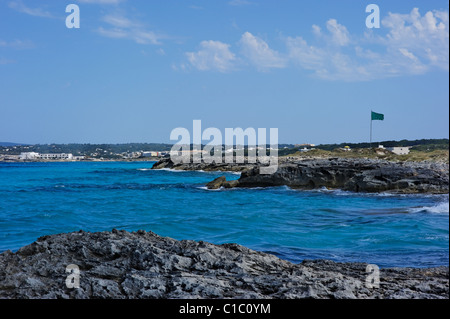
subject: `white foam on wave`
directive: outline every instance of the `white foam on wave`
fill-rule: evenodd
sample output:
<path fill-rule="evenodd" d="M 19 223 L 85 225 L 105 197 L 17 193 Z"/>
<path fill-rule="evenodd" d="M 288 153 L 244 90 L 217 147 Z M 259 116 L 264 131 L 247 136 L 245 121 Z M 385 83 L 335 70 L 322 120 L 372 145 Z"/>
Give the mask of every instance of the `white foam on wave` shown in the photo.
<path fill-rule="evenodd" d="M 341 189 L 329 189 L 325 187 L 321 187 L 321 188 L 309 190 L 304 190 L 302 191 L 311 192 L 316 192 L 320 193 L 331 194 L 339 196 L 344 196 L 355 195 L 359 193 L 349 191 L 345 191 Z"/>
<path fill-rule="evenodd" d="M 179 170 L 168 168 L 160 168 L 162 169 L 157 169 L 162 171 L 177 172 L 175 173 L 183 172 L 187 172 L 183 170 Z"/>
<path fill-rule="evenodd" d="M 221 170 L 213 171 L 196 170 L 191 170 L 194 172 L 206 173 L 211 174 L 217 174 L 217 173 L 222 174 L 226 174 L 239 175 L 240 177 L 241 173 L 242 172 L 226 171 L 219 171 Z"/>
<path fill-rule="evenodd" d="M 199 189 L 209 191 L 220 191 L 224 189 L 224 187 L 221 187 L 217 189 L 210 189 L 205 186 L 201 186 L 196 188 Z"/>
<path fill-rule="evenodd" d="M 433 206 L 415 207 L 410 209 L 410 212 L 414 213 L 421 212 L 426 212 L 436 214 L 449 214 L 450 207 L 449 202 L 442 202 L 438 204 Z"/>
<path fill-rule="evenodd" d="M 434 206 L 428 207 L 426 207 L 426 210 L 431 213 L 444 213 L 449 214 L 450 207 L 449 202 L 443 202 L 439 204 Z"/>
<path fill-rule="evenodd" d="M 325 187 L 316 189 L 310 190 L 304 190 L 302 191 L 316 192 L 330 194 L 338 196 L 349 196 L 372 197 L 415 197 L 419 196 L 424 197 L 434 197 L 438 195 L 432 194 L 407 194 L 385 191 L 387 192 L 358 192 L 339 189 L 329 189 Z"/>

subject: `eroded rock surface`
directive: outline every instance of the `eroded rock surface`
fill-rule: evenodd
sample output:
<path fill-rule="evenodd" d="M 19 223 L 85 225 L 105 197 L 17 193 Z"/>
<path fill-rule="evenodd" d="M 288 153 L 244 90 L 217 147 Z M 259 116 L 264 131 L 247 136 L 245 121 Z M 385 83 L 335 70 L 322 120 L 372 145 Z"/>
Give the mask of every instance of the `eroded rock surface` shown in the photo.
<path fill-rule="evenodd" d="M 443 163 L 419 162 L 391 162 L 387 160 L 331 158 L 329 159 L 311 159 L 281 164 L 276 172 L 270 175 L 260 175 L 258 167 L 243 171 L 239 180 L 239 187 L 261 187 L 286 185 L 293 188 L 304 189 L 311 189 L 323 187 L 358 192 L 383 192 L 387 191 L 405 193 L 449 193 L 449 166 Z"/>
<path fill-rule="evenodd" d="M 222 187 L 226 188 L 243 187 L 262 187 L 281 186 L 285 185 L 297 189 L 310 189 L 327 188 L 358 192 L 386 192 L 409 193 L 432 193 L 441 194 L 449 192 L 449 168 L 447 164 L 438 162 L 395 162 L 375 159 L 353 158 L 330 158 L 326 159 L 310 159 L 286 161 L 280 163 L 276 172 L 272 174 L 261 174 L 259 165 L 253 164 L 228 164 L 224 163 L 216 164 L 197 163 L 175 164 L 169 159 L 164 159 L 154 165 L 153 169 L 166 168 L 171 168 L 179 170 L 230 171 L 242 172 L 240 178 L 236 181 L 216 180 L 210 183 L 209 188 L 214 189 Z"/>
<path fill-rule="evenodd" d="M 35 242 L 13 253 L 9 251 L 0 254 L 0 298 L 229 298 L 449 298 L 449 271 L 447 266 L 429 269 L 412 269 L 408 268 L 380 269 L 380 288 L 367 288 L 366 283 L 366 263 L 338 263 L 322 260 L 293 264 L 269 254 L 254 251 L 236 244 L 213 245 L 209 243 L 184 240 L 180 241 L 143 231 L 132 232 L 114 230 L 110 232 L 89 233 L 84 231 L 41 237 Z M 78 265 L 80 272 L 80 288 L 68 288 L 65 283 L 67 278 L 66 267 L 71 264 Z"/>

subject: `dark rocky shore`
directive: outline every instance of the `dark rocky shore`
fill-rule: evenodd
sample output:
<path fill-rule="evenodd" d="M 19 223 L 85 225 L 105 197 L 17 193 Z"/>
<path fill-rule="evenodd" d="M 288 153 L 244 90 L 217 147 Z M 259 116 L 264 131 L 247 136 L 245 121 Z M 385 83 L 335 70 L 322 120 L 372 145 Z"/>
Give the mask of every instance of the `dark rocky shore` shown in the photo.
<path fill-rule="evenodd" d="M 196 164 L 175 164 L 169 159 L 163 159 L 154 165 L 153 169 L 168 168 L 184 170 L 223 171 L 241 171 L 241 176 L 238 181 L 228 182 L 222 177 L 206 185 L 211 189 L 237 187 L 265 187 L 285 185 L 297 189 L 306 189 L 327 188 L 358 192 L 387 192 L 410 193 L 432 193 L 441 194 L 449 192 L 449 168 L 448 164 L 437 162 L 397 162 L 375 159 L 326 158 L 328 159 L 309 159 L 285 161 L 279 164 L 277 171 L 273 174 L 268 175 L 260 174 L 258 165 L 250 164 L 208 164 L 204 163 Z"/>
<path fill-rule="evenodd" d="M 245 170 L 251 169 L 255 167 L 255 164 L 247 163 L 242 164 L 230 163 L 180 163 L 176 164 L 169 158 L 163 158 L 153 165 L 152 169 L 169 169 L 191 171 L 216 171 L 241 172 Z"/>
<path fill-rule="evenodd" d="M 323 260 L 305 261 L 300 264 L 293 264 L 268 254 L 257 252 L 236 244 L 214 245 L 206 242 L 180 241 L 159 236 L 151 232 L 140 231 L 131 233 L 124 231 L 113 230 L 112 232 L 88 233 L 83 231 L 42 237 L 35 242 L 13 253 L 9 251 L 0 254 L 0 298 L 130 298 L 134 299 L 149 298 L 244 298 L 337 298 L 341 299 L 368 298 L 437 298 L 442 299 L 449 298 L 449 267 L 423 269 L 401 268 L 381 269 L 379 288 L 367 286 L 366 263 L 338 263 Z M 69 274 L 65 268 L 71 264 L 77 265 L 79 269 L 80 288 L 68 288 L 65 283 Z"/>

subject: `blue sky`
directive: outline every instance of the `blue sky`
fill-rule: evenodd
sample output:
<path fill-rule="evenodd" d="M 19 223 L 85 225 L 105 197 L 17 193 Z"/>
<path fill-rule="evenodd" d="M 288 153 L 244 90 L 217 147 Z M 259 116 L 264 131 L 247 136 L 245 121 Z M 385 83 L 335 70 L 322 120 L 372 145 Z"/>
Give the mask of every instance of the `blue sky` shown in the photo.
<path fill-rule="evenodd" d="M 369 141 L 370 110 L 385 114 L 385 121 L 374 121 L 374 141 L 449 137 L 449 25 L 447 1 L 329 1 L 183 0 L 159 1 L 137 0 L 0 0 L 0 141 L 28 143 L 95 143 L 170 142 L 170 132 L 177 127 L 192 129 L 193 120 L 202 120 L 202 127 L 230 128 L 279 128 L 279 143 L 326 143 Z M 366 5 L 374 3 L 380 7 L 381 29 L 366 28 Z M 66 29 L 66 5 L 76 3 L 80 9 L 80 29 Z"/>

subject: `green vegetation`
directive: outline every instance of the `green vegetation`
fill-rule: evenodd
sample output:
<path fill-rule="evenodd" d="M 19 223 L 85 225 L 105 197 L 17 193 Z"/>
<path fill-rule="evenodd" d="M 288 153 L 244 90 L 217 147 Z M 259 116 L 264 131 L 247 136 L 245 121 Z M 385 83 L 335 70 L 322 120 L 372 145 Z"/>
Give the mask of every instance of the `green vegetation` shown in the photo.
<path fill-rule="evenodd" d="M 388 141 L 376 142 L 372 143 L 372 147 L 377 147 L 378 145 L 382 145 L 385 147 L 411 147 L 411 150 L 427 151 L 440 150 L 449 150 L 449 139 L 422 139 L 420 140 L 414 140 Z M 338 149 L 341 149 L 347 146 L 353 149 L 370 149 L 370 143 L 341 143 L 339 144 L 323 144 L 315 146 L 314 148 L 319 150 L 328 151 L 334 151 Z M 284 148 L 280 147 L 279 154 L 281 156 L 285 156 L 294 154 L 304 148 L 304 146 L 300 146 L 296 147 L 292 147 Z"/>
<path fill-rule="evenodd" d="M 298 151 L 292 154 L 287 155 L 286 157 L 315 158 L 319 157 L 324 158 L 332 157 L 351 158 L 371 158 L 384 159 L 392 161 L 437 161 L 447 163 L 449 163 L 449 149 L 444 150 L 440 149 L 423 151 L 412 148 L 410 153 L 407 155 L 397 155 L 385 149 L 371 149 L 367 148 L 365 149 L 353 149 L 350 151 L 345 151 L 341 149 L 336 149 L 329 151 L 328 150 L 316 149 L 306 152 L 302 152 Z"/>
<path fill-rule="evenodd" d="M 39 144 L 35 145 L 21 145 L 0 147 L 0 154 L 9 155 L 18 155 L 22 152 L 53 153 L 71 153 L 75 156 L 84 156 L 110 158 L 121 158 L 120 154 L 145 151 L 169 151 L 173 145 L 168 144 L 148 143 L 130 143 L 128 144 L 47 144 L 43 145 Z"/>
<path fill-rule="evenodd" d="M 304 146 L 279 150 L 279 156 L 321 157 L 337 157 L 360 158 L 364 157 L 369 158 L 382 158 L 390 160 L 409 161 L 437 160 L 449 163 L 449 139 L 421 139 L 415 140 L 387 141 L 372 143 L 372 150 L 369 143 L 353 143 L 327 144 L 317 145 L 314 149 L 307 152 L 301 152 Z M 410 154 L 406 155 L 396 155 L 384 149 L 376 149 L 377 145 L 382 145 L 386 148 L 391 147 L 410 147 Z M 345 151 L 344 148 L 348 146 L 352 151 Z"/>
<path fill-rule="evenodd" d="M 411 140 L 391 141 L 373 142 L 371 147 L 377 147 L 378 145 L 382 145 L 385 147 L 419 147 L 423 150 L 434 150 L 438 149 L 443 150 L 449 150 L 449 139 L 421 139 L 419 140 Z M 362 148 L 370 148 L 370 143 L 342 143 L 340 144 L 326 144 L 318 145 L 316 148 L 324 150 L 333 150 L 337 148 L 342 148 L 348 146 L 353 149 Z"/>
<path fill-rule="evenodd" d="M 279 157 L 288 156 L 315 157 L 349 157 L 384 158 L 390 160 L 409 161 L 437 160 L 449 163 L 449 139 L 423 139 L 411 141 L 407 140 L 395 141 L 386 141 L 374 143 L 371 146 L 377 146 L 380 144 L 386 147 L 410 147 L 411 152 L 407 155 L 396 155 L 386 150 L 371 148 L 369 143 L 356 143 L 324 144 L 316 146 L 315 149 L 305 152 L 301 152 L 304 146 L 295 146 L 291 144 L 279 144 L 279 149 L 278 153 Z M 106 144 L 64 144 L 26 145 L 7 143 L 3 143 L 0 147 L 0 155 L 18 155 L 22 152 L 53 153 L 71 153 L 75 156 L 84 156 L 93 158 L 116 159 L 123 158 L 123 154 L 130 154 L 134 152 L 157 151 L 161 152 L 168 151 L 172 148 L 173 144 L 151 143 Z M 345 146 L 350 146 L 351 151 L 344 151 Z M 248 155 L 248 150 L 245 146 L 245 155 Z"/>

